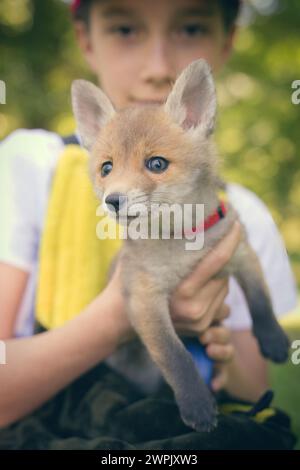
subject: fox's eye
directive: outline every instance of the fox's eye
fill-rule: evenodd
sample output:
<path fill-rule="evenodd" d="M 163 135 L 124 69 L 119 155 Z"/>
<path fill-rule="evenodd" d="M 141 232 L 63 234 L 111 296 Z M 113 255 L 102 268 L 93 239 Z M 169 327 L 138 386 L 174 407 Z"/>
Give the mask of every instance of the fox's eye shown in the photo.
<path fill-rule="evenodd" d="M 113 163 L 109 161 L 102 163 L 101 172 L 101 176 L 104 177 L 108 175 L 111 171 L 113 166 L 112 164 Z"/>
<path fill-rule="evenodd" d="M 155 156 L 146 160 L 145 163 L 146 168 L 152 172 L 156 173 L 160 173 L 166 170 L 169 164 L 168 160 L 160 156 Z"/>

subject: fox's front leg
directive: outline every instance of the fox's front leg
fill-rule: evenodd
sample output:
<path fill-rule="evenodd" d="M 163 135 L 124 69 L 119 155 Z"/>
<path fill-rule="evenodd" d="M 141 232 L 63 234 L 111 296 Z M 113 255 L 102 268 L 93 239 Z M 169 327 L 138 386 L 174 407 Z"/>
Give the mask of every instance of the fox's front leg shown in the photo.
<path fill-rule="evenodd" d="M 216 425 L 216 408 L 213 396 L 200 376 L 191 356 L 177 335 L 170 317 L 167 295 L 160 291 L 158 284 L 147 274 L 141 274 L 135 280 L 131 292 L 127 292 L 127 297 L 128 316 L 132 325 L 148 350 L 150 355 L 161 371 L 174 393 L 182 418 L 186 425 L 191 427 L 198 431 L 209 431 Z"/>
<path fill-rule="evenodd" d="M 289 340 L 285 333 L 278 322 L 274 314 L 268 287 L 265 282 L 262 270 L 256 254 L 247 242 L 243 241 L 235 254 L 235 270 L 234 275 L 239 283 L 245 295 L 251 315 L 253 323 L 253 332 L 257 339 L 262 353 L 265 357 L 277 362 L 283 362 L 288 359 L 289 347 Z"/>

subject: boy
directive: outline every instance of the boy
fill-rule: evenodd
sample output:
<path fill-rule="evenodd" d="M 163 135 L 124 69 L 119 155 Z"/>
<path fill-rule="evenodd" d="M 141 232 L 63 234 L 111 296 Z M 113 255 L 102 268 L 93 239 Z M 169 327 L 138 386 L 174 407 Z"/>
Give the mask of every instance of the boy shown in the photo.
<path fill-rule="evenodd" d="M 120 291 L 119 268 L 106 288 L 76 317 L 60 328 L 32 336 L 34 315 L 33 304 L 38 266 L 37 249 L 41 235 L 51 181 L 63 145 L 58 135 L 40 130 L 26 131 L 20 130 L 15 132 L 1 144 L 0 183 L 7 197 L 0 202 L 0 338 L 6 339 L 8 365 L 0 368 L 0 427 L 14 422 L 38 407 L 83 373 L 109 356 L 118 346 L 135 336 L 124 313 L 124 302 Z M 203 56 L 217 74 L 230 55 L 235 32 L 234 22 L 239 10 L 239 1 L 177 0 L 82 0 L 73 2 L 74 25 L 79 46 L 102 87 L 117 108 L 149 102 L 162 103 L 168 94 L 171 84 L 182 69 L 193 60 Z M 196 335 L 207 348 L 207 353 L 216 362 L 219 372 L 211 385 L 216 392 L 223 388 L 233 395 L 243 399 L 256 401 L 268 386 L 266 361 L 261 356 L 251 332 L 251 325 L 246 304 L 234 280 L 216 280 L 212 278 L 231 257 L 239 241 L 239 226 L 234 226 L 231 232 L 194 272 L 178 287 L 171 300 L 171 314 L 177 331 Z M 295 283 L 282 240 L 266 207 L 254 194 L 238 185 L 231 184 L 229 188 L 229 197 L 239 212 L 248 232 L 250 242 L 258 254 L 268 282 L 276 315 L 281 316 L 296 306 L 296 292 Z"/>

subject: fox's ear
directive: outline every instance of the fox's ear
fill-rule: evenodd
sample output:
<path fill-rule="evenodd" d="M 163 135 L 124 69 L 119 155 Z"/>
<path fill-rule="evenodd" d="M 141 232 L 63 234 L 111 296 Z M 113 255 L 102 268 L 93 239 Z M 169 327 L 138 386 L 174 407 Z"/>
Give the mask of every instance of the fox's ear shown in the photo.
<path fill-rule="evenodd" d="M 205 60 L 199 59 L 189 64 L 182 72 L 177 79 L 169 95 L 165 104 L 165 110 L 171 116 L 173 120 L 187 130 L 193 128 L 206 136 L 210 135 L 214 131 L 216 112 L 216 95 L 214 83 L 211 71 L 209 66 Z"/>
<path fill-rule="evenodd" d="M 95 142 L 98 134 L 102 127 L 116 114 L 113 106 L 109 99 L 99 87 L 88 81 L 84 80 L 74 80 L 71 87 L 72 106 L 76 121 L 79 134 L 83 145 L 87 150 L 91 149 Z"/>

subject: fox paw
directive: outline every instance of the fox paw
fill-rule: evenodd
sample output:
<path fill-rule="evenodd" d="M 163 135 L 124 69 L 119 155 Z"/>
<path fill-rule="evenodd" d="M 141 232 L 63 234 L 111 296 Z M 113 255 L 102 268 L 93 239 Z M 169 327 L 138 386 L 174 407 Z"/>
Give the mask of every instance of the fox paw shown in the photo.
<path fill-rule="evenodd" d="M 285 333 L 279 326 L 275 328 L 270 329 L 262 334 L 256 332 L 255 336 L 256 336 L 259 343 L 260 349 L 264 357 L 276 363 L 282 363 L 287 361 L 289 354 L 290 341 L 288 337 Z"/>
<path fill-rule="evenodd" d="M 209 432 L 213 430 L 217 425 L 217 408 L 215 402 L 213 398 L 208 401 L 196 401 L 188 406 L 185 405 L 180 407 L 180 411 L 181 417 L 186 426 L 190 427 L 198 432 Z M 201 405 L 198 404 L 201 403 Z"/>

